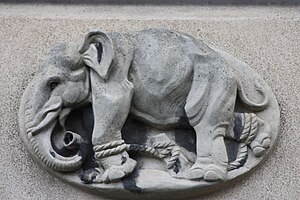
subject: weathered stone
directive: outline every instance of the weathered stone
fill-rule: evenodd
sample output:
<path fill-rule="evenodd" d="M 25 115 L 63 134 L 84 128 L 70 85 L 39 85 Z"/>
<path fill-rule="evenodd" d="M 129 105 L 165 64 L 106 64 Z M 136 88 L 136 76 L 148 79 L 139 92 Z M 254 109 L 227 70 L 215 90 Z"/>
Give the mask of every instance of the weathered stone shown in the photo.
<path fill-rule="evenodd" d="M 34 78 L 25 91 L 21 103 L 19 117 L 21 136 L 33 158 L 49 171 L 63 180 L 84 188 L 100 192 L 111 191 L 110 196 L 117 198 L 137 198 L 144 197 L 159 198 L 190 197 L 190 190 L 204 193 L 235 180 L 258 165 L 267 154 L 277 138 L 279 126 L 279 109 L 275 98 L 268 85 L 246 64 L 220 50 L 210 47 L 189 35 L 164 29 L 150 29 L 144 31 L 129 33 L 106 33 L 96 30 L 87 33 L 79 50 L 75 44 L 61 44 L 54 46 L 39 68 Z M 186 137 L 177 138 L 184 133 Z M 83 117 L 79 113 L 87 113 Z"/>
<path fill-rule="evenodd" d="M 279 103 L 281 114 L 281 125 L 278 143 L 265 161 L 251 173 L 236 180 L 234 184 L 225 188 L 201 197 L 198 190 L 188 193 L 196 199 L 210 200 L 259 199 L 299 199 L 299 172 L 300 164 L 299 160 L 300 150 L 298 146 L 300 125 L 299 108 L 300 101 L 299 84 L 299 19 L 299 7 L 233 7 L 163 6 L 159 7 L 143 6 L 87 6 L 13 5 L 6 5 L 0 4 L 0 10 L 0 70 L 0 131 L 0 193 L 1 199 L 35 200 L 42 199 L 84 199 L 92 200 L 107 199 L 108 194 L 90 189 L 90 194 L 69 185 L 51 176 L 37 164 L 33 162 L 19 136 L 17 114 L 21 97 L 26 87 L 33 77 L 38 61 L 44 57 L 50 49 L 58 43 L 64 42 L 68 43 L 81 41 L 84 33 L 94 28 L 101 28 L 107 32 L 114 31 L 122 32 L 137 31 L 152 27 L 162 27 L 187 33 L 203 41 L 207 44 L 215 46 L 246 62 L 261 75 L 271 87 Z M 93 132 L 87 129 L 94 126 L 90 123 L 89 108 L 71 114 L 70 122 L 84 116 L 85 124 L 75 123 L 79 125 L 74 132 L 88 130 L 86 134 Z M 188 134 L 183 128 L 175 132 L 176 142 L 187 137 L 189 142 L 182 146 L 190 145 L 194 140 L 192 134 Z M 127 178 L 127 188 L 134 188 L 135 182 Z M 136 129 L 136 134 L 147 130 L 146 126 L 142 125 Z M 144 143 L 145 139 L 132 139 L 133 144 L 139 142 Z M 143 193 L 143 197 L 151 199 L 151 193 Z M 178 196 L 168 193 L 170 198 Z M 128 120 L 131 124 L 135 124 L 134 120 Z M 131 125 L 123 127 L 130 130 Z M 92 195 L 101 193 L 102 197 Z M 130 153 L 131 157 L 135 159 L 134 154 Z M 80 125 L 86 128 L 80 130 Z M 85 165 L 85 170 L 91 167 Z"/>

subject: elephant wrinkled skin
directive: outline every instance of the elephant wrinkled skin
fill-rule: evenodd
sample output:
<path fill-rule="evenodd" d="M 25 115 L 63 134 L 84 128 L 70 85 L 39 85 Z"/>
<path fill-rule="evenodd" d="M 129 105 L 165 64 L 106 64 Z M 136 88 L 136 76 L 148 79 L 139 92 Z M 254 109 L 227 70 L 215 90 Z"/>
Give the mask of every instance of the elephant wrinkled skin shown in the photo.
<path fill-rule="evenodd" d="M 127 118 L 129 113 L 137 119 L 161 130 L 183 126 L 182 121 L 188 121 L 189 125 L 193 127 L 196 133 L 196 159 L 192 167 L 187 171 L 186 179 L 203 179 L 207 181 L 221 181 L 227 178 L 228 159 L 224 139 L 229 133 L 229 127 L 234 117 L 237 99 L 247 112 L 259 112 L 267 108 L 269 104 L 268 90 L 255 75 L 245 74 L 243 70 L 248 66 L 223 52 L 209 47 L 202 42 L 188 35 L 162 29 L 151 29 L 140 32 L 124 34 L 120 33 L 104 33 L 100 31 L 91 31 L 86 35 L 79 51 L 74 46 L 60 45 L 51 51 L 48 58 L 40 67 L 35 77 L 26 90 L 23 99 L 25 110 L 25 125 L 28 139 L 36 156 L 45 165 L 56 171 L 69 172 L 79 170 L 86 156 L 84 152 L 84 141 L 80 135 L 72 132 L 66 132 L 64 126 L 66 118 L 72 110 L 88 103 L 92 103 L 93 113 L 95 122 L 92 137 L 92 144 L 94 148 L 96 162 L 103 168 L 102 172 L 95 170 L 83 176 L 82 180 L 87 183 L 94 182 L 115 182 L 130 174 L 135 169 L 136 161 L 129 157 L 127 150 L 121 135 L 121 130 Z M 263 131 L 248 143 L 255 156 L 260 157 L 270 145 L 270 131 Z M 56 128 L 66 133 L 59 148 L 77 148 L 77 153 L 69 157 L 58 154 L 52 146 L 51 142 L 51 134 Z"/>

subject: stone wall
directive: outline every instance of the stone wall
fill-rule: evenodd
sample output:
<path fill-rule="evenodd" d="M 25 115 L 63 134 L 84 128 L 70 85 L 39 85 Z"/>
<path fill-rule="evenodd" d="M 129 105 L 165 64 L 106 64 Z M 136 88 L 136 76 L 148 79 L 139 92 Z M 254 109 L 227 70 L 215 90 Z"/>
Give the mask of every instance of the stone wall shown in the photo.
<path fill-rule="evenodd" d="M 17 114 L 21 96 L 25 88 L 33 76 L 38 63 L 54 44 L 65 41 L 70 42 L 75 41 L 80 42 L 84 33 L 91 29 L 97 28 L 106 31 L 119 31 L 123 32 L 139 30 L 154 27 L 166 28 L 185 32 L 225 51 L 246 62 L 260 74 L 272 88 L 278 100 L 281 111 L 281 129 L 278 142 L 268 159 L 255 171 L 241 181 L 212 194 L 194 199 L 220 200 L 225 199 L 238 199 L 242 200 L 255 199 L 298 199 L 300 195 L 300 150 L 299 146 L 300 138 L 299 130 L 300 112 L 300 79 L 300 59 L 299 55 L 300 39 L 300 16 L 299 7 L 220 7 L 176 6 L 170 7 L 142 6 L 138 7 L 130 6 L 70 6 L 12 5 L 0 4 L 0 134 L 0 199 L 8 200 L 13 199 L 102 199 L 72 187 L 51 176 L 34 162 L 26 151 L 18 132 L 18 119 Z"/>
<path fill-rule="evenodd" d="M 139 5 L 143 4 L 152 5 L 285 5 L 283 6 L 290 5 L 299 5 L 300 3 L 298 0 L 83 0 L 85 1 L 79 0 L 1 0 L 1 2 L 12 3 L 43 3 L 66 4 L 64 3 L 73 4 L 83 4 L 106 5 Z"/>

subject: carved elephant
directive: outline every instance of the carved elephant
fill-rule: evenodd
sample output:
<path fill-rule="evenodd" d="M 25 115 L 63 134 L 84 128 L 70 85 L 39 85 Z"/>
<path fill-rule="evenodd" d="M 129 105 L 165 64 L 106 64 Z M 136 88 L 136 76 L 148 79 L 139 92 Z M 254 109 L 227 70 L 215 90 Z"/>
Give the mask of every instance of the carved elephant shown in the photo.
<path fill-rule="evenodd" d="M 51 51 L 47 59 L 39 68 L 37 73 L 25 92 L 28 99 L 24 99 L 25 105 L 25 125 L 30 143 L 37 157 L 47 166 L 57 171 L 74 171 L 80 168 L 84 158 L 84 154 L 80 152 L 69 157 L 59 155 L 53 148 L 50 141 L 51 134 L 58 123 L 63 129 L 66 117 L 72 110 L 88 102 L 92 103 L 94 117 L 95 121 L 92 139 L 96 160 L 105 169 L 103 174 L 94 173 L 84 178 L 89 182 L 115 182 L 134 171 L 136 162 L 128 156 L 121 135 L 121 130 L 129 113 L 144 122 L 159 129 L 175 128 L 182 126 L 187 122 L 193 127 L 196 133 L 196 147 L 197 159 L 187 175 L 191 179 L 203 179 L 209 181 L 223 180 L 226 176 L 228 161 L 224 140 L 229 125 L 234 115 L 237 100 L 249 111 L 260 111 L 267 108 L 269 100 L 263 84 L 252 75 L 242 72 L 248 66 L 225 53 L 219 50 L 211 48 L 202 42 L 188 35 L 162 29 L 151 29 L 139 32 L 126 34 L 118 33 L 104 33 L 100 31 L 92 31 L 87 33 L 79 51 L 72 46 L 62 45 L 58 46 Z M 250 145 L 255 155 L 260 156 L 270 146 L 270 134 L 262 133 Z M 67 147 L 78 145 L 82 138 L 74 133 L 69 133 L 68 138 L 63 145 Z"/>

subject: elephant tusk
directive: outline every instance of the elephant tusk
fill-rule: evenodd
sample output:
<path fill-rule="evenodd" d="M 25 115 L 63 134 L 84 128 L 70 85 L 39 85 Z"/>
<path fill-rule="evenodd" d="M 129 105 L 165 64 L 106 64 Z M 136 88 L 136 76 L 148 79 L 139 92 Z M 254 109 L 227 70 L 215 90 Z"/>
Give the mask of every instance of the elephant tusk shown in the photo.
<path fill-rule="evenodd" d="M 58 110 L 54 111 L 48 112 L 45 118 L 40 122 L 38 126 L 34 127 L 35 128 L 28 129 L 28 132 L 32 134 L 33 136 L 37 134 L 39 131 L 45 127 L 56 118 L 59 114 L 59 112 L 61 109 L 59 108 Z"/>

